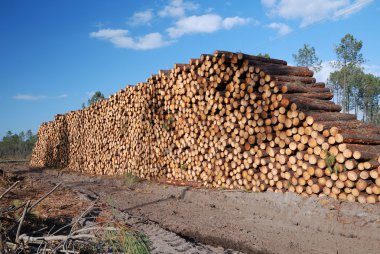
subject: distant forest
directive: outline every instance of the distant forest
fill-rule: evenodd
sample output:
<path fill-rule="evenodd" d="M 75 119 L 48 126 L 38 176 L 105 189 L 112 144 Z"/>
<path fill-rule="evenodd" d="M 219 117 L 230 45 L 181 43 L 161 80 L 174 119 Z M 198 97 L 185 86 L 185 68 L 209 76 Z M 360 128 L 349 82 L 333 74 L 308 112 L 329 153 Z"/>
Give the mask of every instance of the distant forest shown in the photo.
<path fill-rule="evenodd" d="M 33 134 L 31 130 L 25 132 L 23 131 L 18 134 L 8 131 L 5 135 L 0 142 L 0 161 L 13 160 L 25 160 L 30 158 L 33 148 L 37 140 L 37 135 Z"/>
<path fill-rule="evenodd" d="M 346 34 L 334 48 L 336 55 L 336 59 L 329 64 L 335 69 L 330 75 L 326 83 L 331 89 L 334 94 L 334 102 L 342 106 L 342 113 L 354 113 L 358 119 L 364 122 L 380 125 L 380 77 L 364 72 L 364 64 L 366 61 L 361 52 L 363 45 L 363 41 L 356 39 L 352 34 Z M 322 68 L 322 62 L 316 54 L 315 48 L 305 43 L 304 47 L 299 49 L 297 53 L 293 55 L 294 60 L 298 66 L 306 66 L 318 73 Z"/>

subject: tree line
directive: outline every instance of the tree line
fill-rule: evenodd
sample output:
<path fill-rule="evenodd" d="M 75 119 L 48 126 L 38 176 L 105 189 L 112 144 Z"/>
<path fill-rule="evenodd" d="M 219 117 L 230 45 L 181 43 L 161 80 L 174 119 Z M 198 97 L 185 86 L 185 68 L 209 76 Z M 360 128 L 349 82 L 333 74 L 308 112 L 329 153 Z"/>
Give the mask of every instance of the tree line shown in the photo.
<path fill-rule="evenodd" d="M 336 59 L 329 64 L 335 69 L 330 75 L 326 82 L 327 86 L 330 87 L 334 95 L 334 101 L 341 106 L 344 113 L 352 113 L 356 115 L 358 119 L 364 122 L 380 125 L 380 78 L 370 73 L 365 73 L 363 65 L 365 61 L 361 51 L 363 45 L 363 41 L 356 39 L 352 34 L 346 34 L 334 48 Z M 322 61 L 317 57 L 315 48 L 306 43 L 296 54 L 292 54 L 297 66 L 305 66 L 310 68 L 317 72 L 322 69 Z"/>
<path fill-rule="evenodd" d="M 95 103 L 101 100 L 105 99 L 105 98 L 104 94 L 99 91 L 97 91 L 90 97 L 92 98 L 89 98 L 87 102 L 87 106 L 90 106 Z M 82 109 L 86 108 L 86 104 L 84 103 L 82 103 Z"/>
<path fill-rule="evenodd" d="M 29 159 L 32 153 L 32 151 L 37 140 L 37 135 L 32 132 L 30 129 L 25 132 L 23 131 L 18 134 L 16 133 L 12 133 L 12 131 L 8 131 L 4 137 L 0 141 L 0 161 L 13 160 L 20 160 Z M 96 91 L 92 96 L 87 102 L 87 105 L 83 102 L 82 107 L 90 106 L 100 100 L 105 99 L 105 96 L 100 91 Z"/>
<path fill-rule="evenodd" d="M 0 160 L 14 160 L 29 159 L 31 155 L 34 146 L 37 140 L 37 135 L 33 134 L 32 130 L 28 130 L 25 132 L 23 131 L 18 134 L 8 131 L 5 135 L 0 142 Z"/>

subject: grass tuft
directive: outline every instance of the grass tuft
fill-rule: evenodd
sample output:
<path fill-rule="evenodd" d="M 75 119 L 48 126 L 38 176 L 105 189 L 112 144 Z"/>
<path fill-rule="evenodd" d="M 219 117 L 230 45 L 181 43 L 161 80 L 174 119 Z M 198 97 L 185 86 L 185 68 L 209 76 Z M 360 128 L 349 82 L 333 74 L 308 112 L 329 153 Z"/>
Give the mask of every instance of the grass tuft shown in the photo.
<path fill-rule="evenodd" d="M 127 228 L 123 228 L 116 231 L 107 231 L 104 237 L 100 243 L 103 247 L 103 249 L 107 249 L 111 253 L 117 253 L 140 254 L 149 254 L 149 245 L 150 243 L 148 237 L 144 234 Z"/>
<path fill-rule="evenodd" d="M 131 187 L 135 187 L 133 186 L 140 180 L 139 177 L 138 177 L 134 175 L 130 172 L 129 172 L 124 175 L 124 185 L 129 188 Z"/>
<path fill-rule="evenodd" d="M 326 155 L 325 162 L 327 167 L 330 171 L 331 172 L 333 171 L 333 167 L 335 163 L 336 159 L 336 157 L 329 152 L 327 150 Z M 334 170 L 337 171 L 336 167 L 334 167 Z"/>
<path fill-rule="evenodd" d="M 180 168 L 182 171 L 186 171 L 188 169 L 188 165 L 186 164 L 181 164 Z"/>

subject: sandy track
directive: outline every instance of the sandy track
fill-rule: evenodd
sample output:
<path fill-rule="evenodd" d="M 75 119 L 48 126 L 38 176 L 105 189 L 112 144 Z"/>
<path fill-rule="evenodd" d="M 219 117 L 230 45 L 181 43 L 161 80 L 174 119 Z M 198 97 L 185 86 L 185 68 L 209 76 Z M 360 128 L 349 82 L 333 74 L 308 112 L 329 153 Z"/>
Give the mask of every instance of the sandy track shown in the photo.
<path fill-rule="evenodd" d="M 169 253 L 179 253 L 180 249 L 188 253 L 229 253 L 228 248 L 250 253 L 379 253 L 380 245 L 380 205 L 374 205 L 340 202 L 330 199 L 302 198 L 294 194 L 260 193 L 198 189 L 186 187 L 169 186 L 150 182 L 140 182 L 132 188 L 126 188 L 121 178 L 101 177 L 95 177 L 65 172 L 60 174 L 54 170 L 35 170 L 23 173 L 27 176 L 48 181 L 52 183 L 62 181 L 64 185 L 81 195 L 90 196 L 99 196 L 101 200 L 125 216 L 143 218 L 146 223 L 137 223 L 139 229 L 147 233 L 153 240 L 156 235 L 161 239 L 154 240 L 158 245 L 152 250 L 156 253 L 162 253 L 159 242 L 168 242 L 172 248 Z M 213 248 L 208 245 L 221 246 L 225 249 Z M 196 243 L 188 239 L 196 239 Z"/>

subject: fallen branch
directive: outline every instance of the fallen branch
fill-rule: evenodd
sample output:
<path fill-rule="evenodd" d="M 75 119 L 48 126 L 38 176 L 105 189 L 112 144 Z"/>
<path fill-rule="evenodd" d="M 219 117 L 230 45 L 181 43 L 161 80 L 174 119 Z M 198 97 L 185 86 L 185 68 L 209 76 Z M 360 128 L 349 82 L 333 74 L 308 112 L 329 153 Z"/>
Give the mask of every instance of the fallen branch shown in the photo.
<path fill-rule="evenodd" d="M 57 189 L 62 183 L 63 182 L 61 182 L 57 184 L 52 190 L 45 194 L 33 204 L 30 207 L 27 212 L 29 213 L 30 211 L 44 199 Z"/>
<path fill-rule="evenodd" d="M 23 222 L 28 211 L 28 208 L 30 204 L 30 200 L 28 200 L 26 204 L 22 215 L 19 221 L 19 223 L 16 235 L 16 243 L 19 243 L 19 237 L 22 225 Z"/>
<path fill-rule="evenodd" d="M 31 243 L 35 244 L 39 244 L 44 242 L 59 241 L 67 241 L 68 239 L 77 240 L 82 240 L 98 238 L 94 235 L 90 234 L 82 234 L 70 236 L 66 235 L 57 235 L 47 236 L 35 237 L 29 236 L 25 234 L 23 234 L 19 236 L 19 241 L 27 244 L 31 244 Z"/>
<path fill-rule="evenodd" d="M 67 239 L 72 239 L 71 237 L 73 233 L 73 230 L 76 225 L 83 216 L 84 216 L 89 212 L 90 212 L 93 207 L 94 207 L 95 203 L 92 203 L 73 223 L 71 228 Z M 63 244 L 64 250 L 66 250 L 66 248 L 67 240 L 65 240 Z"/>
<path fill-rule="evenodd" d="M 69 223 L 70 224 L 65 225 L 52 233 L 51 235 L 55 235 L 56 234 L 62 230 L 68 227 L 71 227 L 70 233 L 71 233 L 73 229 L 79 221 L 82 218 L 88 213 L 89 213 L 94 206 L 95 204 L 95 202 L 94 202 L 73 222 Z"/>
<path fill-rule="evenodd" d="M 72 228 L 71 226 L 70 234 L 72 234 L 72 232 L 76 225 L 80 220 L 82 218 L 91 211 L 92 207 L 93 208 L 95 204 L 95 202 L 94 202 L 73 222 L 75 223 L 72 223 Z"/>
<path fill-rule="evenodd" d="M 20 183 L 20 181 L 16 181 L 15 184 L 14 182 L 12 186 L 11 186 L 0 195 L 0 199 L 1 199 L 9 192 L 19 183 Z"/>
<path fill-rule="evenodd" d="M 75 235 L 79 233 L 90 231 L 94 231 L 94 230 L 98 231 L 102 230 L 107 231 L 119 231 L 120 229 L 113 227 L 90 227 L 88 228 L 84 228 L 77 230 L 73 232 L 72 231 L 72 235 Z"/>

